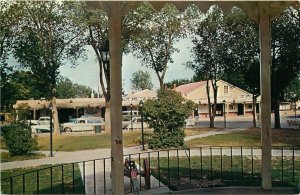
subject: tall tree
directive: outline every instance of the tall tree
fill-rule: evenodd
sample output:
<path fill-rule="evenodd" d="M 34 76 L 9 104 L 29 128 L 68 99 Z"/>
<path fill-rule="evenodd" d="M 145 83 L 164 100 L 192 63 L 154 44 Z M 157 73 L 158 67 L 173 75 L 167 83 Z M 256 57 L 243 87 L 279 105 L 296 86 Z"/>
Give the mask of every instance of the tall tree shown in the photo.
<path fill-rule="evenodd" d="M 22 21 L 18 28 L 20 34 L 15 38 L 14 47 L 14 55 L 22 67 L 31 69 L 35 77 L 40 83 L 40 88 L 46 98 L 51 99 L 53 104 L 54 130 L 55 134 L 59 132 L 57 109 L 56 108 L 55 94 L 56 80 L 59 74 L 59 67 L 65 63 L 64 59 L 76 59 L 82 51 L 82 48 L 78 46 L 81 40 L 80 38 L 83 34 L 78 25 L 73 23 L 71 19 L 75 14 L 70 8 L 74 2 L 37 1 L 23 1 L 15 3 L 20 7 L 20 12 L 22 17 Z"/>
<path fill-rule="evenodd" d="M 4 66 L 5 62 L 5 61 L 8 57 L 11 51 L 12 51 L 13 41 L 14 38 L 17 34 L 16 28 L 17 28 L 20 21 L 20 16 L 19 7 L 11 1 L 1 1 L 0 8 L 0 60 L 1 66 Z"/>
<path fill-rule="evenodd" d="M 258 29 L 258 25 L 247 16 L 240 8 L 235 8 L 225 17 L 226 31 L 229 36 L 227 43 L 227 47 L 233 55 L 230 56 L 233 58 L 230 64 L 226 64 L 234 71 L 226 71 L 222 78 L 230 83 L 247 91 L 252 94 L 252 104 L 253 127 L 256 127 L 256 104 L 257 98 L 260 94 L 260 75 L 259 56 Z"/>
<path fill-rule="evenodd" d="M 132 74 L 132 79 L 129 81 L 131 81 L 132 89 L 139 90 L 150 89 L 150 91 L 153 87 L 153 85 L 151 81 L 151 77 L 149 72 L 147 71 L 138 70 Z"/>
<path fill-rule="evenodd" d="M 289 8 L 283 11 L 281 15 L 272 21 L 272 31 L 271 52 L 272 56 L 271 77 L 271 95 L 272 108 L 275 114 L 275 128 L 281 128 L 280 119 L 279 106 L 281 101 L 284 101 L 285 90 L 295 78 L 299 76 L 300 70 L 300 8 L 298 7 L 297 9 Z"/>
<path fill-rule="evenodd" d="M 200 21 L 196 27 L 195 32 L 197 36 L 192 40 L 195 46 L 192 50 L 193 55 L 194 59 L 193 62 L 188 62 L 187 65 L 190 68 L 195 72 L 199 80 L 206 80 L 206 89 L 208 101 L 208 107 L 210 122 L 210 127 L 214 127 L 214 120 L 216 112 L 217 97 L 218 89 L 217 82 L 224 74 L 227 68 L 226 64 L 230 63 L 232 54 L 230 52 L 227 48 L 226 41 L 228 37 L 225 30 L 226 28 L 224 20 L 224 16 L 220 8 L 213 6 L 207 13 L 204 19 Z M 213 102 L 211 99 L 212 96 Z"/>
<path fill-rule="evenodd" d="M 105 121 L 105 128 L 107 132 L 111 132 L 110 119 L 110 74 L 109 53 L 108 18 L 105 12 L 99 9 L 91 9 L 87 7 L 85 3 L 81 3 L 83 4 L 78 8 L 79 12 L 78 16 L 75 20 L 79 23 L 84 24 L 83 29 L 86 33 L 85 44 L 92 47 L 95 53 L 96 57 L 99 67 L 99 72 L 100 84 L 102 92 L 106 102 Z M 150 17 L 149 10 L 143 3 L 140 7 L 135 10 L 131 11 L 125 16 L 122 17 L 122 49 L 124 53 L 128 52 L 128 44 L 132 39 L 132 37 L 138 35 L 136 34 L 141 33 L 137 27 L 144 18 Z"/>
<path fill-rule="evenodd" d="M 186 33 L 185 34 L 186 25 L 188 25 L 186 14 L 187 12 L 182 13 L 177 10 L 174 5 L 166 4 L 164 8 L 161 9 L 161 11 L 157 12 L 150 8 L 151 10 L 151 17 L 146 19 L 140 23 L 137 27 L 141 33 L 133 37 L 130 47 L 133 52 L 134 56 L 141 59 L 141 64 L 145 66 L 154 70 L 158 78 L 160 84 L 160 88 L 163 89 L 164 87 L 164 80 L 165 76 L 169 63 L 173 62 L 172 58 L 172 54 L 179 51 L 179 49 L 175 48 L 174 44 L 184 37 Z"/>

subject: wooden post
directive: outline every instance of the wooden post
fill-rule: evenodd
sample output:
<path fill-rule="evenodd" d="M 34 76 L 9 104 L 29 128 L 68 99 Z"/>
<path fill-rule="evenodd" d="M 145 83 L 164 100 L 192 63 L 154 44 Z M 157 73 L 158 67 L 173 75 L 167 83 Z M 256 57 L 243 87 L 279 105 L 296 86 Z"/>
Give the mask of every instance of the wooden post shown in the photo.
<path fill-rule="evenodd" d="M 119 1 L 112 2 L 107 2 L 109 5 L 108 17 L 109 31 L 109 41 L 110 63 L 110 74 L 111 80 L 110 84 L 111 96 L 111 108 L 110 112 L 111 118 L 111 152 L 112 162 L 111 160 L 112 192 L 114 194 L 124 194 L 123 152 L 122 121 L 122 77 L 121 66 L 122 60 L 121 27 L 121 7 Z"/>
<path fill-rule="evenodd" d="M 260 2 L 259 11 L 259 25 L 260 47 L 260 75 L 261 83 L 260 81 L 261 89 L 261 130 L 262 152 L 262 188 L 265 190 L 272 190 L 271 173 L 272 168 L 271 163 L 271 148 L 272 150 L 271 141 L 271 83 L 270 78 L 271 74 L 270 70 L 271 64 L 271 30 L 270 9 L 269 2 Z"/>

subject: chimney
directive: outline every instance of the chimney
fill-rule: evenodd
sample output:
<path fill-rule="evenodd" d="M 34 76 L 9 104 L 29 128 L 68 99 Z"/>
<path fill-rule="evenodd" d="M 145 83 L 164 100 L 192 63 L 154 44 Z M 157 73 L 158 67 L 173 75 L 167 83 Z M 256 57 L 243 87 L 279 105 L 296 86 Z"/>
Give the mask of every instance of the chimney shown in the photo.
<path fill-rule="evenodd" d="M 177 88 L 176 87 L 176 84 L 173 84 L 173 89 Z"/>

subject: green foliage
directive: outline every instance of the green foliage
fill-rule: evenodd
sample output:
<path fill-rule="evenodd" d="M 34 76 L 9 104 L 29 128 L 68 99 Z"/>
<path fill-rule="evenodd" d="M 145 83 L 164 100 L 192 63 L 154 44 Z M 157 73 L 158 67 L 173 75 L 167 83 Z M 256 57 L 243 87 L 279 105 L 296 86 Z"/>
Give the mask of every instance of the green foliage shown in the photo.
<path fill-rule="evenodd" d="M 6 145 L 9 151 L 10 155 L 14 156 L 17 155 L 26 155 L 38 149 L 37 145 L 38 145 L 37 139 L 36 135 L 33 139 L 31 135 L 31 130 L 30 126 L 27 125 L 22 123 L 17 123 L 19 124 L 14 124 L 7 126 L 2 127 L 2 133 L 3 137 L 5 140 Z"/>
<path fill-rule="evenodd" d="M 298 77 L 297 77 L 293 79 L 288 87 L 286 88 L 284 98 L 285 96 L 285 100 L 291 102 L 297 102 L 300 98 L 300 78 Z"/>
<path fill-rule="evenodd" d="M 14 71 L 13 68 L 7 67 L 3 67 L 3 69 L 1 69 L 1 74 L 3 81 L 1 85 L 1 93 L 2 91 L 1 99 L 1 103 L 4 105 L 8 106 L 13 104 L 16 103 L 16 100 L 23 100 L 32 98 L 37 99 L 41 98 L 43 95 L 40 91 L 39 85 L 39 81 L 35 79 L 34 74 L 30 71 L 26 71 L 20 70 Z"/>
<path fill-rule="evenodd" d="M 157 99 L 153 100 L 147 100 L 144 105 L 143 110 L 144 115 L 145 113 L 145 119 L 148 123 L 150 127 L 154 129 L 153 135 L 149 141 L 149 148 L 165 148 L 180 147 L 184 145 L 184 132 L 185 120 L 191 112 L 194 106 L 193 102 L 187 101 L 178 93 L 172 90 L 160 90 L 158 92 Z"/>
<path fill-rule="evenodd" d="M 138 71 L 133 73 L 131 81 L 132 88 L 136 90 L 142 90 L 147 89 L 151 90 L 153 87 L 153 85 L 151 81 L 151 77 L 149 72 L 147 71 L 138 70 Z"/>
<path fill-rule="evenodd" d="M 14 116 L 15 119 L 18 115 L 18 121 L 25 122 L 30 114 L 30 112 L 29 107 L 27 103 L 23 103 L 19 105 L 17 111 L 17 113 L 12 113 L 16 116 Z"/>
<path fill-rule="evenodd" d="M 44 97 L 51 98 L 52 89 L 56 86 L 56 80 L 59 74 L 59 69 L 65 62 L 66 57 L 75 64 L 75 60 L 79 57 L 83 50 L 83 48 L 78 46 L 81 42 L 81 36 L 83 36 L 78 24 L 74 24 L 71 19 L 74 15 L 73 9 L 69 9 L 72 3 L 68 2 L 42 1 L 21 1 L 15 3 L 19 8 L 21 19 L 21 21 L 18 27 L 18 36 L 14 37 L 14 47 L 13 54 L 22 67 L 30 69 L 33 73 L 34 78 L 38 81 L 40 91 L 42 92 Z"/>
<path fill-rule="evenodd" d="M 137 27 L 140 33 L 136 34 L 132 39 L 130 43 L 130 47 L 133 52 L 133 55 L 141 60 L 141 64 L 142 64 L 149 68 L 153 69 L 158 77 L 160 84 L 161 90 L 164 86 L 164 80 L 168 64 L 173 62 L 172 57 L 174 53 L 179 51 L 179 49 L 175 48 L 174 44 L 178 42 L 182 38 L 186 36 L 185 32 L 186 28 L 185 24 L 188 25 L 186 14 L 178 11 L 175 6 L 170 4 L 166 4 L 161 10 L 162 11 L 157 12 L 148 4 L 144 4 L 143 10 L 147 10 L 147 17 L 140 21 Z"/>
<path fill-rule="evenodd" d="M 72 83 L 72 81 L 66 77 L 60 77 L 58 80 L 56 90 L 57 96 L 55 97 L 60 98 L 82 98 L 89 97 L 92 91 L 93 90 L 89 87 L 83 85 L 75 84 L 77 83 Z"/>

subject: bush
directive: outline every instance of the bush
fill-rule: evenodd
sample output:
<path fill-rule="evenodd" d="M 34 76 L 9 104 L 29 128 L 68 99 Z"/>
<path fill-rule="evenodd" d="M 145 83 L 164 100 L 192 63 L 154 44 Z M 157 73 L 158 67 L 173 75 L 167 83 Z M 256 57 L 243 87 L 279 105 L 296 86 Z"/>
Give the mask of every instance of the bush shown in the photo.
<path fill-rule="evenodd" d="M 22 155 L 26 155 L 38 149 L 37 145 L 38 147 L 37 137 L 32 138 L 30 126 L 26 125 L 27 124 L 17 123 L 19 124 L 14 124 L 7 126 L 2 127 L 2 134 L 5 141 L 7 147 L 11 156 Z"/>
<path fill-rule="evenodd" d="M 153 135 L 149 141 L 149 148 L 169 148 L 176 147 L 176 148 L 184 146 L 184 134 L 185 120 L 190 114 L 194 107 L 194 103 L 190 101 L 186 101 L 178 92 L 171 90 L 160 90 L 158 92 L 157 99 L 153 100 L 147 100 L 144 105 L 143 112 L 145 116 L 145 119 L 148 123 L 150 127 L 154 129 Z"/>

